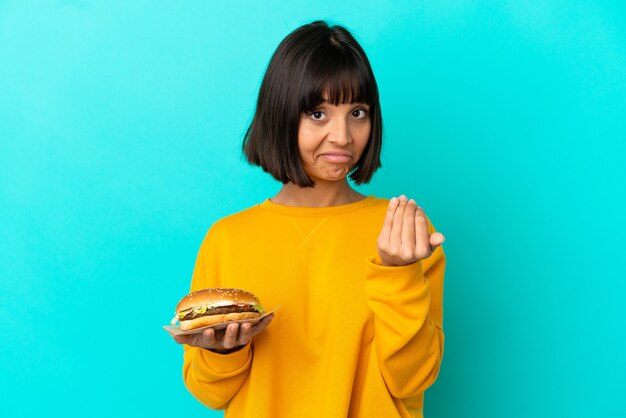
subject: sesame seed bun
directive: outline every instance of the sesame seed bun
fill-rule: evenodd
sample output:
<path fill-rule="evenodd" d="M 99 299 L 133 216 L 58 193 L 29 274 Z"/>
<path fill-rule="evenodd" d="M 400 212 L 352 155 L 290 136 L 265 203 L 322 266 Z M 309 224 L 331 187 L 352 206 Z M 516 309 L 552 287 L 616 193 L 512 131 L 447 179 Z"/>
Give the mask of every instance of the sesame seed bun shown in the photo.
<path fill-rule="evenodd" d="M 189 330 L 218 323 L 236 320 L 254 319 L 260 317 L 263 311 L 258 298 L 250 292 L 241 289 L 231 288 L 209 288 L 196 291 L 187 295 L 180 300 L 176 308 L 176 316 L 183 316 L 180 320 L 180 330 Z"/>

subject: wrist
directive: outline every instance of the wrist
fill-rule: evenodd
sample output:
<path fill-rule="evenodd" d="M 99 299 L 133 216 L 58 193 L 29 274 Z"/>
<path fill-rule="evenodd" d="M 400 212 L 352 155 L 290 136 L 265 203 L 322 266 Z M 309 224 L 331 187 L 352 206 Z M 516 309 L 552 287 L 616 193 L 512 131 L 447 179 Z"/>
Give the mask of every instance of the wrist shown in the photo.
<path fill-rule="evenodd" d="M 206 348 L 207 350 L 212 352 L 215 353 L 224 355 L 239 351 L 244 347 L 245 347 L 245 345 L 241 345 L 228 349 L 216 349 Z"/>

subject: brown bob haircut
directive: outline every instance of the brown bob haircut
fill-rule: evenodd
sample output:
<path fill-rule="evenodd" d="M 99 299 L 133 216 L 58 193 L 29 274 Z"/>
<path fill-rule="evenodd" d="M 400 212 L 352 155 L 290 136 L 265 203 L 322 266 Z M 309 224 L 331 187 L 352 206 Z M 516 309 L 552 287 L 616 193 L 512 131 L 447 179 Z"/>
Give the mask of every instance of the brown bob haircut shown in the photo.
<path fill-rule="evenodd" d="M 381 165 L 380 156 L 382 145 L 382 121 L 377 84 L 366 54 L 351 34 L 342 26 L 329 26 L 326 22 L 317 21 L 296 29 L 281 42 L 270 61 L 260 88 L 254 118 L 245 135 L 242 148 L 248 162 L 261 168 L 283 184 L 291 182 L 303 187 L 313 187 L 314 183 L 305 172 L 300 159 L 298 145 L 298 132 L 300 116 L 303 112 L 311 113 L 326 99 L 334 105 L 346 103 L 364 103 L 369 105 L 372 126 L 369 141 L 362 155 L 349 175 L 356 184 L 367 183 Z"/>

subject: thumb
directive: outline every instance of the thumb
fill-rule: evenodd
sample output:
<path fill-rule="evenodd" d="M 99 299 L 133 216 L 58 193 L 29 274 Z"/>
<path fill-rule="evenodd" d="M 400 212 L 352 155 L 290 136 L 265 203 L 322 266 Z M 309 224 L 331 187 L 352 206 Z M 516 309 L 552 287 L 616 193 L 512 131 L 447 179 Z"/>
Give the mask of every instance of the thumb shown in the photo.
<path fill-rule="evenodd" d="M 436 232 L 430 235 L 430 242 L 431 250 L 433 251 L 445 241 L 445 239 L 444 235 L 438 232 Z"/>

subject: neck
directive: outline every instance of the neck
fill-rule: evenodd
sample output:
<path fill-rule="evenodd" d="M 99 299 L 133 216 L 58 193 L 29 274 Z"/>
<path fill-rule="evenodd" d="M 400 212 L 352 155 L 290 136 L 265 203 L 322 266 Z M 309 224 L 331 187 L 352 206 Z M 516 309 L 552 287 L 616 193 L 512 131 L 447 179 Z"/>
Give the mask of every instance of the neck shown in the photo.
<path fill-rule="evenodd" d="M 285 184 L 277 194 L 270 200 L 274 203 L 289 206 L 314 207 L 326 207 L 343 205 L 356 202 L 364 198 L 365 196 L 357 192 L 349 185 L 347 181 L 327 182 L 318 181 L 313 188 L 304 188 L 292 183 Z"/>

